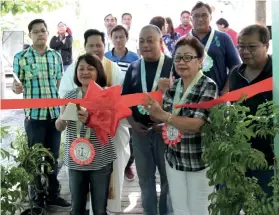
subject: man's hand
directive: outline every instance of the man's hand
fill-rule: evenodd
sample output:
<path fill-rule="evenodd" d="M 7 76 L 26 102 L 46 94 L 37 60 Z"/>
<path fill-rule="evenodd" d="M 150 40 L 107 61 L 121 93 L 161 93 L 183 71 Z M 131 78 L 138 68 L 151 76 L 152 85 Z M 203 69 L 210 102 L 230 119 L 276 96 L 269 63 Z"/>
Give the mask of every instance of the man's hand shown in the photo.
<path fill-rule="evenodd" d="M 22 83 L 19 83 L 15 81 L 13 83 L 13 87 L 12 88 L 14 93 L 19 94 L 23 93 L 24 91 L 24 89 Z"/>
<path fill-rule="evenodd" d="M 86 111 L 82 110 L 78 110 L 77 112 L 78 116 L 78 120 L 82 122 L 84 124 L 87 122 L 89 115 L 90 114 Z"/>
<path fill-rule="evenodd" d="M 171 89 L 173 82 L 175 78 L 174 76 L 170 78 L 160 78 L 158 82 L 158 89 L 164 91 L 162 92 L 166 92 L 170 87 Z"/>

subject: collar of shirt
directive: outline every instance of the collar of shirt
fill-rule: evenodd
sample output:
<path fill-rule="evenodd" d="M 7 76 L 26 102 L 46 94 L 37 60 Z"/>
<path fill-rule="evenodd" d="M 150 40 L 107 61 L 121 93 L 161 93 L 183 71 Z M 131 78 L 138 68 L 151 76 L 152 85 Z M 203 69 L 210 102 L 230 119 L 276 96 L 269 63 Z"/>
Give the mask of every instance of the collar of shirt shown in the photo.
<path fill-rule="evenodd" d="M 126 48 L 124 49 L 126 49 L 125 53 L 121 58 L 125 57 L 128 53 L 128 49 Z M 114 54 L 115 48 L 113 48 L 111 52 L 112 54 L 112 56 L 118 57 Z"/>
<path fill-rule="evenodd" d="M 181 24 L 180 23 L 179 28 L 182 29 L 184 31 L 191 29 L 192 29 L 192 25 L 190 23 L 186 28 Z"/>
<path fill-rule="evenodd" d="M 192 30 L 192 35 L 199 39 L 203 44 L 207 44 L 206 43 L 209 37 L 212 30 L 213 29 L 209 26 L 210 29 L 208 33 L 201 39 L 197 36 L 195 29 Z"/>
<path fill-rule="evenodd" d="M 256 83 L 265 79 L 269 76 L 269 73 L 273 74 L 272 73 L 272 59 L 270 55 L 268 55 L 268 59 L 263 69 L 259 75 L 253 80 L 248 84 L 251 84 Z M 238 75 L 239 73 L 240 77 L 246 80 L 248 80 L 244 77 L 244 73 L 246 66 L 247 65 L 243 64 L 239 67 L 238 71 Z"/>
<path fill-rule="evenodd" d="M 31 52 L 36 53 L 41 55 L 38 51 L 33 48 L 33 45 L 28 48 L 28 52 Z M 55 51 L 52 49 L 50 49 L 47 45 L 46 48 L 43 54 L 44 54 L 49 51 Z"/>

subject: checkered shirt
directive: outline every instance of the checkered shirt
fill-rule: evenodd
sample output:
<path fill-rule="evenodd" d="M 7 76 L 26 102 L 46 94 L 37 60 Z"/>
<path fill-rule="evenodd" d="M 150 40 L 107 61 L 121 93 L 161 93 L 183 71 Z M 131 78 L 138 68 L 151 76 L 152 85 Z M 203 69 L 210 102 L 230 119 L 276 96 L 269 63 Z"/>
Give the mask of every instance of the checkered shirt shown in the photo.
<path fill-rule="evenodd" d="M 175 170 L 193 172 L 202 170 L 206 168 L 206 164 L 202 160 L 201 155 L 202 157 L 203 148 L 201 142 L 201 133 L 187 132 L 182 135 L 181 142 L 177 144 L 172 146 L 168 146 L 166 150 L 166 159 L 171 167 L 177 169 Z M 217 86 L 213 80 L 204 75 L 203 75 L 196 85 L 194 85 L 187 97 L 185 103 L 199 103 L 205 101 L 211 100 L 217 98 L 218 92 Z M 209 122 L 209 109 L 201 109 L 181 108 L 181 109 L 178 115 L 193 118 L 199 118 Z M 180 79 L 177 79 L 174 83 L 171 89 L 170 89 L 164 94 L 163 103 L 163 109 L 168 112 L 172 113 L 172 108 L 177 84 Z M 182 98 L 183 92 L 180 93 Z M 182 87 L 181 91 L 184 89 Z"/>
<path fill-rule="evenodd" d="M 27 99 L 31 99 L 32 98 L 36 99 L 41 98 L 59 98 L 58 95 L 57 83 L 62 77 L 63 66 L 61 57 L 59 53 L 53 50 L 48 48 L 42 55 L 30 46 L 29 48 L 16 54 L 14 58 L 13 67 L 14 72 L 22 83 L 24 87 L 23 97 Z M 37 120 L 45 120 L 48 118 L 48 114 L 52 119 L 58 118 L 60 111 L 59 107 L 51 107 L 47 108 L 41 108 L 25 109 L 25 113 L 26 117 L 30 117 Z"/>

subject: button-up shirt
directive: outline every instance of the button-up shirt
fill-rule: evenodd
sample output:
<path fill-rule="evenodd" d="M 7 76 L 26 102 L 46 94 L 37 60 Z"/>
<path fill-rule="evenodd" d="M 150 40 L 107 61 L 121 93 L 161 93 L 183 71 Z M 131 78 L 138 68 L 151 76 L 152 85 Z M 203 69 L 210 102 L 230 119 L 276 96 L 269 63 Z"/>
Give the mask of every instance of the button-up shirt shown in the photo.
<path fill-rule="evenodd" d="M 42 55 L 38 52 L 31 46 L 29 48 L 16 54 L 14 58 L 13 67 L 13 71 L 22 83 L 24 89 L 23 96 L 25 99 L 54 98 L 58 98 L 58 94 L 57 83 L 62 77 L 62 73 L 63 69 L 62 59 L 59 53 L 51 49 L 47 48 Z M 48 108 L 39 108 L 25 109 L 25 113 L 26 117 L 30 117 L 37 120 L 47 120 L 50 115 L 51 120 L 59 117 L 60 111 L 59 107 L 50 107 Z"/>
<path fill-rule="evenodd" d="M 206 164 L 202 160 L 202 156 L 203 150 L 201 140 L 202 136 L 200 132 L 186 132 L 182 134 L 181 141 L 175 145 L 167 147 L 166 154 L 166 159 L 170 166 L 175 169 L 181 171 L 187 171 L 192 172 L 199 171 L 206 168 Z M 204 75 L 203 75 L 196 85 L 195 84 L 189 94 L 187 95 L 185 103 L 199 103 L 205 101 L 211 100 L 216 98 L 218 94 L 217 84 L 211 79 Z M 178 115 L 191 118 L 198 118 L 209 122 L 209 110 L 199 108 L 195 109 L 187 108 L 182 108 Z M 163 104 L 163 109 L 168 112 L 172 113 L 172 110 L 176 88 L 179 81 L 179 79 L 174 82 L 172 87 L 164 93 Z M 182 88 L 180 93 L 181 97 L 183 95 Z"/>

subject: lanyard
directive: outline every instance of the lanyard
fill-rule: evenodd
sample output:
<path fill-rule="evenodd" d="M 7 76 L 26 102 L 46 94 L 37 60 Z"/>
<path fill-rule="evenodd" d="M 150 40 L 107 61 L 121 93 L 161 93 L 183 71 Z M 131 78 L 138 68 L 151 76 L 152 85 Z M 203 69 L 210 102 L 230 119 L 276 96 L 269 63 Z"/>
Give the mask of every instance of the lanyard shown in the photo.
<path fill-rule="evenodd" d="M 156 73 L 153 84 L 151 91 L 151 92 L 156 90 L 161 73 L 164 62 L 165 56 L 164 54 L 161 54 L 157 68 Z M 142 59 L 141 62 L 141 76 L 142 90 L 143 92 L 147 92 L 146 74 L 146 69 L 144 59 Z"/>
<path fill-rule="evenodd" d="M 77 138 L 78 138 L 82 137 L 80 136 L 82 124 L 80 121 L 77 121 L 77 131 L 76 129 Z M 90 138 L 91 128 L 87 128 L 86 131 L 85 138 L 89 140 Z M 80 88 L 77 88 L 77 98 L 82 98 L 82 92 Z"/>
<path fill-rule="evenodd" d="M 184 104 L 186 101 L 186 99 L 193 87 L 193 86 L 197 84 L 200 79 L 203 75 L 203 74 L 202 70 L 199 70 L 199 71 L 191 82 L 189 86 L 188 86 L 181 99 L 180 100 L 182 81 L 181 77 L 176 87 L 176 89 L 174 99 L 172 110 L 172 113 L 176 115 L 180 112 L 181 108 L 174 108 L 174 105 L 179 104 Z"/>
<path fill-rule="evenodd" d="M 207 54 L 213 39 L 215 31 L 214 29 L 211 29 L 211 32 L 206 44 L 204 50 L 206 54 Z M 192 29 L 189 34 L 192 36 L 193 36 L 193 29 Z"/>

